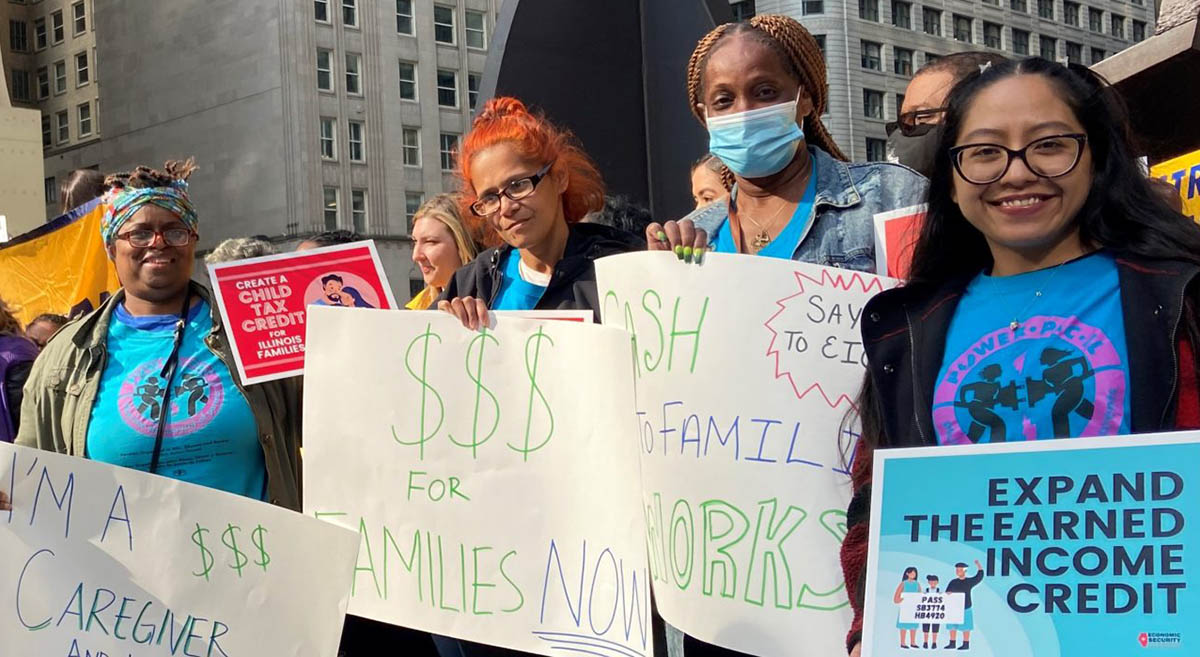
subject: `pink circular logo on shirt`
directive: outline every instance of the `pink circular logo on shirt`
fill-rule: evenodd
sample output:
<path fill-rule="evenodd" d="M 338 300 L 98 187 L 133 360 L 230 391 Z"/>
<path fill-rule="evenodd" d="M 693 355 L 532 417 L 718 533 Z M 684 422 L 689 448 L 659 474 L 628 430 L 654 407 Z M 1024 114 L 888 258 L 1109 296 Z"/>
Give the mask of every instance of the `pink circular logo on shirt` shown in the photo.
<path fill-rule="evenodd" d="M 982 337 L 953 360 L 935 389 L 933 419 L 941 444 L 963 444 L 1010 441 L 1054 437 L 1083 437 L 1118 434 L 1123 419 L 1127 377 L 1118 351 L 1106 334 L 1074 317 L 1044 316 L 1028 318 L 1016 331 L 1006 326 Z M 1013 420 L 1020 417 L 1020 426 L 1012 426 Z"/>
<path fill-rule="evenodd" d="M 169 414 L 164 433 L 165 438 L 185 436 L 202 430 L 210 424 L 223 406 L 225 391 L 219 376 L 206 364 L 195 358 L 188 358 L 179 364 L 171 389 Z M 165 359 L 157 359 L 142 364 L 125 378 L 119 391 L 118 409 L 121 417 L 127 426 L 144 436 L 155 437 L 162 409 L 164 379 L 160 375 Z"/>

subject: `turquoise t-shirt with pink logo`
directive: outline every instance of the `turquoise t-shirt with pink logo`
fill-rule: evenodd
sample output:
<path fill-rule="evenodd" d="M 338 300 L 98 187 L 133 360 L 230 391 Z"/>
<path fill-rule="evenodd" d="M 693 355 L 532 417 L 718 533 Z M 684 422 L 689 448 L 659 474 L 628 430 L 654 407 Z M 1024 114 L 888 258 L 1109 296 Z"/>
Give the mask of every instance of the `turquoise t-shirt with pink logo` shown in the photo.
<path fill-rule="evenodd" d="M 943 360 L 934 393 L 933 412 L 935 430 L 940 444 L 963 444 L 1126 434 L 1130 432 L 1130 404 L 1127 349 L 1117 266 L 1112 254 L 1097 252 L 1053 268 L 1007 277 L 977 276 L 966 289 L 950 325 Z"/>
<path fill-rule="evenodd" d="M 209 305 L 202 301 L 191 308 L 170 393 L 169 408 L 164 410 L 162 368 L 171 351 L 177 316 L 133 317 L 121 304 L 115 309 L 107 337 L 107 360 L 87 431 L 87 456 L 93 460 L 146 471 L 150 466 L 160 414 L 168 412 L 157 474 L 257 499 L 266 499 L 266 470 L 255 419 L 247 401 L 234 382 L 227 366 L 203 342 L 213 328 Z"/>

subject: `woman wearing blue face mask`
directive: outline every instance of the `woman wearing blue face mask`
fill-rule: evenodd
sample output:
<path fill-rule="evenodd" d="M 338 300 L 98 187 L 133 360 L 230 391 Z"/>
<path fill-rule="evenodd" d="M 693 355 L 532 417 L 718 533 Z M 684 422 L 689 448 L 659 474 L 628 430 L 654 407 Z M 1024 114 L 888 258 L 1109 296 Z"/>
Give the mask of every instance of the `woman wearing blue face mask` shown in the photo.
<path fill-rule="evenodd" d="M 874 268 L 873 214 L 919 204 L 925 197 L 926 179 L 906 167 L 888 163 L 849 164 L 819 118 L 825 111 L 828 98 L 823 55 L 815 39 L 798 21 L 782 15 L 759 15 L 746 22 L 721 25 L 702 39 L 691 56 L 688 71 L 688 89 L 694 115 L 708 127 L 711 152 L 733 172 L 736 183 L 730 199 L 705 206 L 678 222 L 651 225 L 646 231 L 650 250 L 674 250 L 681 259 L 699 260 L 705 250 L 775 257 L 872 272 Z"/>

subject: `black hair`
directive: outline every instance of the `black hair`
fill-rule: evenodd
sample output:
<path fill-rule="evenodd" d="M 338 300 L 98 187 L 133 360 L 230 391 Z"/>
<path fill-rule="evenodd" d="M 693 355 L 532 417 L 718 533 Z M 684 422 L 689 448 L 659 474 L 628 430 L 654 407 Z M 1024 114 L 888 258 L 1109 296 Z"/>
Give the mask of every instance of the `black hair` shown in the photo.
<path fill-rule="evenodd" d="M 29 322 L 30 327 L 31 326 L 36 323 L 40 322 L 52 324 L 59 328 L 65 325 L 69 320 L 66 316 L 50 313 L 45 313 L 40 315 L 39 315 Z"/>
<path fill-rule="evenodd" d="M 344 285 L 344 280 L 339 276 L 335 274 L 329 274 L 321 278 L 322 287 L 332 281 L 336 281 Z"/>
<path fill-rule="evenodd" d="M 302 241 L 316 244 L 320 247 L 331 246 L 361 241 L 365 238 L 355 232 L 342 229 L 336 230 L 326 231 L 304 239 Z"/>
<path fill-rule="evenodd" d="M 926 580 L 930 582 L 935 581 L 940 581 L 939 577 L 934 574 L 930 574 L 926 576 Z"/>
<path fill-rule="evenodd" d="M 965 51 L 948 54 L 926 62 L 916 73 L 914 77 L 927 73 L 942 72 L 950 73 L 956 81 L 963 79 L 972 73 L 977 72 L 981 66 L 987 66 L 1005 63 L 1009 59 L 1001 54 L 983 51 Z"/>
<path fill-rule="evenodd" d="M 955 568 L 967 568 L 968 566 L 969 565 L 964 562 L 959 562 L 955 564 Z"/>
<path fill-rule="evenodd" d="M 587 214 L 587 222 L 605 225 L 626 232 L 644 240 L 646 229 L 654 220 L 650 211 L 623 196 L 605 196 L 603 209 Z"/>
<path fill-rule="evenodd" d="M 919 572 L 917 568 L 910 566 L 905 569 L 902 577 L 902 581 L 908 581 L 908 575 L 910 572 L 914 574 L 914 579 L 919 577 Z"/>

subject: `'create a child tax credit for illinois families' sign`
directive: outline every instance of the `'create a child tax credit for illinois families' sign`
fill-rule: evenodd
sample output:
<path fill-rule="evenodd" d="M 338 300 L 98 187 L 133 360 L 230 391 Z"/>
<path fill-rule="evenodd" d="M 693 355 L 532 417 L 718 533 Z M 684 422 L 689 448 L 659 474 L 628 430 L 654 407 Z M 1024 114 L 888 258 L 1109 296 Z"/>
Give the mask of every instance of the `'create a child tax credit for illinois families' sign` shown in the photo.
<path fill-rule="evenodd" d="M 877 451 L 875 459 L 863 657 L 892 657 L 913 653 L 899 644 L 913 643 L 943 652 L 947 647 L 977 657 L 1120 657 L 1149 654 L 1195 655 L 1200 644 L 1200 588 L 1195 587 L 1200 527 L 1200 432 Z M 935 591 L 961 596 L 957 617 L 940 617 L 951 606 L 925 605 L 921 617 L 906 617 L 904 606 Z"/>
<path fill-rule="evenodd" d="M 851 621 L 839 558 L 850 492 L 847 464 L 857 436 L 841 424 L 863 379 L 865 358 L 859 331 L 866 300 L 893 282 L 867 274 L 767 258 L 708 255 L 700 266 L 681 263 L 671 254 L 641 253 L 601 259 L 596 266 L 604 323 L 631 330 L 637 381 L 637 422 L 644 496 L 641 505 L 658 608 L 666 620 L 692 636 L 736 650 L 771 657 L 825 657 L 845 652 L 844 638 Z"/>
<path fill-rule="evenodd" d="M 632 375 L 626 333 L 592 324 L 499 317 L 487 330 L 471 331 L 445 312 L 386 312 L 314 308 L 309 313 L 304 420 L 305 512 L 361 532 L 361 545 L 350 608 L 352 614 L 445 635 L 547 655 L 573 651 L 612 657 L 638 657 L 652 654 L 649 587 L 645 546 L 638 514 L 637 437 L 633 421 Z"/>
<path fill-rule="evenodd" d="M 0 443 L 0 487 L 12 500 L 12 511 L 0 511 L 0 655 L 18 657 L 151 657 L 177 655 L 228 657 L 251 655 L 333 657 L 337 651 L 357 545 L 354 533 L 270 505 L 174 480 L 78 458 Z"/>

